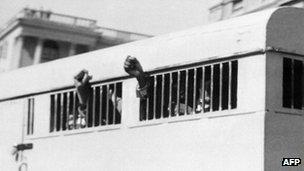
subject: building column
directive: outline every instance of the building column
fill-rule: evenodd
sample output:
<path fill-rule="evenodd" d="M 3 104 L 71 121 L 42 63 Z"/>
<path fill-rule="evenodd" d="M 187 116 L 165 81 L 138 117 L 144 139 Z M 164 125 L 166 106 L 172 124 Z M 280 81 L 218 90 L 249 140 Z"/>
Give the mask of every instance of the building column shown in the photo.
<path fill-rule="evenodd" d="M 36 64 L 40 63 L 41 59 L 42 52 L 43 48 L 43 44 L 44 40 L 40 38 L 38 38 L 37 44 L 35 50 L 34 56 L 34 60 L 33 64 Z"/>
<path fill-rule="evenodd" d="M 18 36 L 20 37 L 16 37 L 14 45 L 14 49 L 17 50 L 13 53 L 12 57 L 10 66 L 9 70 L 13 69 L 17 69 L 20 65 L 20 61 L 22 56 L 22 52 L 23 48 L 24 38 L 23 36 Z"/>
<path fill-rule="evenodd" d="M 72 56 L 76 54 L 76 44 L 71 42 L 70 44 L 69 55 L 70 56 Z"/>

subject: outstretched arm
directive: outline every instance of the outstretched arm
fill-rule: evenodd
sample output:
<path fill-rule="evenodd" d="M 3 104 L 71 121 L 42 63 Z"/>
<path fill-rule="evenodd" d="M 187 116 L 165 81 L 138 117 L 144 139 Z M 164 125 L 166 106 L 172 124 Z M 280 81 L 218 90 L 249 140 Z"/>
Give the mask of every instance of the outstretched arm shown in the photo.
<path fill-rule="evenodd" d="M 87 70 L 81 70 L 74 78 L 74 84 L 76 88 L 76 90 L 80 105 L 80 109 L 83 110 L 85 109 L 89 98 L 91 94 L 92 90 L 89 80 L 93 78 L 89 75 L 89 74 Z"/>
<path fill-rule="evenodd" d="M 147 84 L 146 75 L 143 70 L 141 65 L 138 60 L 134 57 L 130 56 L 128 56 L 125 61 L 124 64 L 124 68 L 127 73 L 131 76 L 135 77 L 137 80 L 139 84 L 140 89 L 141 88 L 145 86 Z"/>
<path fill-rule="evenodd" d="M 128 56 L 125 61 L 124 64 L 124 68 L 127 73 L 131 76 L 135 77 L 137 80 L 138 81 L 137 96 L 141 98 L 145 98 L 148 96 L 149 96 L 148 90 L 149 84 L 149 75 L 144 72 L 140 63 L 135 57 L 129 56 Z"/>

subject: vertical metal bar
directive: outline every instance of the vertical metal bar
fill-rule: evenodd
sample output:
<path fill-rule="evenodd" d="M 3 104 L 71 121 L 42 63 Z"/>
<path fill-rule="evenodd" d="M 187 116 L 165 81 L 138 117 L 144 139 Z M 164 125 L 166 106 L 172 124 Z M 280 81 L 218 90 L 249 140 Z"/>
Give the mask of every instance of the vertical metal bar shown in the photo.
<path fill-rule="evenodd" d="M 60 104 L 61 111 L 60 109 L 60 119 L 59 130 L 63 130 L 63 116 L 64 112 L 63 114 L 64 110 L 63 111 L 64 107 L 64 93 L 61 93 L 61 97 L 60 95 L 61 99 Z"/>
<path fill-rule="evenodd" d="M 146 100 L 146 122 L 148 120 L 149 112 L 149 104 L 150 98 L 149 96 Z"/>
<path fill-rule="evenodd" d="M 116 88 L 116 84 L 118 83 L 114 83 L 114 91 L 113 89 L 114 93 L 113 91 L 114 94 L 111 95 L 114 95 L 113 104 L 113 124 L 115 124 L 115 123 L 116 115 L 115 117 L 116 113 L 116 107 L 117 103 L 116 105 L 117 96 L 116 91 L 117 93 Z"/>
<path fill-rule="evenodd" d="M 192 112 L 195 113 L 196 109 L 196 92 L 197 86 L 196 88 L 197 80 L 197 74 L 198 70 L 196 67 L 193 72 L 194 72 L 194 75 L 193 80 L 194 78 L 193 83 L 193 108 Z"/>
<path fill-rule="evenodd" d="M 55 100 L 54 104 L 55 108 L 54 113 L 54 131 L 57 131 L 57 120 L 58 106 L 58 94 L 55 94 L 54 97 L 55 97 L 54 100 Z"/>
<path fill-rule="evenodd" d="M 30 109 L 29 112 L 30 112 L 29 115 L 29 134 L 31 134 L 32 120 L 32 109 L 33 111 L 32 106 L 32 100 L 30 97 L 29 102 Z"/>
<path fill-rule="evenodd" d="M 201 105 L 202 111 L 203 112 L 204 112 L 205 106 L 205 79 L 204 81 L 205 77 L 205 67 L 202 67 L 202 76 L 201 85 L 202 83 L 201 88 L 201 96 L 200 94 L 201 101 L 202 105 L 201 103 L 202 107 Z"/>
<path fill-rule="evenodd" d="M 93 93 L 92 108 L 92 127 L 96 126 L 95 125 L 95 116 L 96 102 L 96 87 L 93 87 Z"/>
<path fill-rule="evenodd" d="M 294 108 L 294 67 L 295 63 L 293 58 L 292 60 L 291 65 L 291 75 L 292 73 L 291 78 L 291 108 Z"/>
<path fill-rule="evenodd" d="M 26 119 L 27 117 L 26 126 L 26 134 L 29 135 L 30 134 L 29 129 L 30 131 L 29 127 L 30 123 L 30 109 L 31 111 L 30 106 L 30 99 L 27 99 L 27 104 L 26 102 L 27 106 L 27 115 Z"/>
<path fill-rule="evenodd" d="M 100 98 L 99 113 L 99 125 L 103 124 L 102 123 L 102 114 L 103 104 L 102 106 L 103 102 L 103 98 L 102 100 L 103 95 L 102 84 L 100 87 Z"/>
<path fill-rule="evenodd" d="M 156 77 L 158 76 L 154 75 L 156 76 L 153 76 L 154 81 L 154 85 L 153 98 L 154 96 L 153 101 L 153 118 L 151 119 L 155 119 L 156 117 L 156 93 L 157 81 Z"/>
<path fill-rule="evenodd" d="M 31 111 L 31 134 L 33 134 L 34 128 L 34 113 L 35 109 L 34 102 L 34 98 L 31 98 L 31 106 L 32 104 Z"/>
<path fill-rule="evenodd" d="M 86 109 L 85 116 L 85 127 L 83 128 L 87 128 L 89 125 L 88 126 L 89 120 L 89 115 L 88 117 L 89 113 L 89 107 L 90 103 L 89 102 L 91 97 L 89 95 L 89 99 L 88 97 L 86 104 L 86 108 L 85 111 Z"/>
<path fill-rule="evenodd" d="M 213 92 L 214 78 L 214 65 L 211 65 L 211 77 L 210 82 L 211 80 L 210 93 L 210 110 L 212 113 L 213 109 Z"/>
<path fill-rule="evenodd" d="M 168 109 L 169 113 L 168 117 L 170 118 L 171 117 L 172 109 L 172 104 L 171 106 L 172 102 L 172 88 L 173 84 L 172 86 L 173 79 L 172 78 L 173 74 L 172 76 L 173 73 L 170 73 L 169 76 L 169 101 L 168 105 L 169 105 Z"/>
<path fill-rule="evenodd" d="M 26 130 L 27 122 L 28 122 L 27 119 L 27 115 L 28 113 L 23 113 L 22 116 L 22 125 L 21 138 L 20 140 L 22 144 L 24 141 L 24 137 L 26 133 L 27 135 L 27 128 Z M 23 107 L 24 110 L 26 110 L 26 112 L 28 112 L 28 103 L 25 103 Z M 52 126 L 50 123 L 50 131 L 48 132 L 52 132 L 51 130 L 51 126 Z M 50 110 L 53 111 L 53 110 L 54 109 Z M 50 119 L 51 121 L 51 118 Z"/>
<path fill-rule="evenodd" d="M 219 83 L 219 90 L 220 88 L 219 93 L 219 111 L 223 110 L 222 109 L 222 82 L 223 78 L 222 75 L 223 75 L 222 71 L 223 67 L 223 63 L 220 63 L 220 73 L 219 78 L 220 76 Z"/>
<path fill-rule="evenodd" d="M 185 97 L 185 103 L 184 106 L 185 104 L 185 109 L 184 113 L 185 115 L 188 114 L 188 83 L 189 79 L 188 81 L 189 77 L 189 69 L 187 69 L 186 71 L 185 78 L 186 76 L 185 81 L 185 93 L 184 91 L 185 95 L 184 93 Z"/>
<path fill-rule="evenodd" d="M 164 104 L 164 94 L 165 82 L 164 84 L 165 80 L 164 77 L 166 76 L 163 74 L 161 75 L 162 81 L 162 86 L 161 101 L 161 118 L 163 118 L 163 114 Z"/>
<path fill-rule="evenodd" d="M 177 111 L 176 115 L 179 115 L 180 101 L 180 71 L 177 72 L 178 75 L 176 76 L 178 76 L 177 81 L 177 102 L 175 107 L 174 112 Z"/>
<path fill-rule="evenodd" d="M 75 129 L 76 127 L 76 117 L 77 109 L 76 102 L 77 96 L 76 91 L 73 91 L 73 127 L 71 128 Z"/>
<path fill-rule="evenodd" d="M 109 123 L 109 86 L 107 83 L 106 88 L 106 125 L 110 124 Z"/>
<path fill-rule="evenodd" d="M 70 92 L 67 92 L 67 103 L 66 107 L 67 105 L 66 116 L 66 125 L 65 123 L 66 127 L 67 131 L 69 128 L 69 122 L 70 108 Z"/>
<path fill-rule="evenodd" d="M 30 128 L 31 122 L 30 124 L 31 119 L 31 115 L 30 117 L 31 113 L 31 106 L 30 102 L 31 102 L 30 98 L 28 99 L 27 100 L 27 135 L 31 134 L 30 133 Z"/>
<path fill-rule="evenodd" d="M 228 110 L 232 109 L 231 108 L 231 97 L 232 85 L 231 87 L 232 81 L 232 63 L 230 60 L 229 64 L 229 68 L 228 66 L 229 71 L 229 75 L 228 80 L 229 80 L 228 89 Z"/>

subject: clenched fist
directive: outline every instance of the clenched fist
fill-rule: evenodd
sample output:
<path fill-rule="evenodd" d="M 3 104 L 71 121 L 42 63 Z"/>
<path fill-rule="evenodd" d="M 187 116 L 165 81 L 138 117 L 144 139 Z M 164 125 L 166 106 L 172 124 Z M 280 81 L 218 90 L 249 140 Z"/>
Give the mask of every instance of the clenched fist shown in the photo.
<path fill-rule="evenodd" d="M 76 88 L 77 94 L 79 98 L 79 101 L 81 105 L 86 105 L 86 104 L 91 92 L 91 88 L 92 90 L 89 80 L 93 79 L 92 78 L 92 76 L 90 76 L 87 70 L 81 70 L 74 78 L 74 84 Z"/>
<path fill-rule="evenodd" d="M 125 61 L 124 64 L 124 68 L 125 70 L 128 74 L 137 78 L 142 74 L 143 74 L 143 70 L 141 65 L 138 60 L 134 57 L 130 56 L 128 56 Z"/>

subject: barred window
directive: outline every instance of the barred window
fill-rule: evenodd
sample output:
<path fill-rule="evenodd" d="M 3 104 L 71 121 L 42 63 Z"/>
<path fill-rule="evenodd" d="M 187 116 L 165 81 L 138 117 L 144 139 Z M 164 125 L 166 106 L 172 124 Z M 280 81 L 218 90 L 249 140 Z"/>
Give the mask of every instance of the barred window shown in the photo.
<path fill-rule="evenodd" d="M 40 61 L 41 63 L 48 62 L 52 60 L 58 59 L 59 57 L 59 47 L 58 42 L 51 40 L 47 40 L 43 43 L 43 47 L 41 57 L 41 61 Z"/>
<path fill-rule="evenodd" d="M 27 129 L 26 134 L 28 135 L 32 135 L 34 132 L 34 109 L 35 105 L 34 107 L 35 100 L 34 98 L 31 98 L 27 99 L 27 124 L 26 122 L 27 127 L 25 128 L 27 128 L 26 131 Z"/>
<path fill-rule="evenodd" d="M 205 113 L 209 112 L 227 110 L 233 109 L 237 107 L 237 84 L 238 62 L 237 60 L 232 61 L 184 69 L 162 73 L 153 74 L 150 78 L 149 83 L 150 83 L 148 99 L 140 99 L 140 114 L 139 121 L 149 120 L 172 117 L 201 113 Z"/>
<path fill-rule="evenodd" d="M 304 94 L 303 88 L 304 82 L 303 65 L 303 61 L 298 60 L 289 58 L 283 58 L 283 84 L 282 82 L 283 88 L 283 107 L 288 108 L 299 109 L 303 109 L 304 103 L 304 98 L 303 100 Z"/>
<path fill-rule="evenodd" d="M 92 86 L 92 93 L 90 96 L 87 106 L 86 112 L 82 113 L 78 111 L 79 101 L 77 96 L 76 91 L 67 91 L 59 93 L 52 94 L 50 97 L 50 104 L 51 108 L 50 117 L 50 132 L 62 131 L 94 127 L 109 125 L 120 124 L 121 122 L 121 111 L 122 89 L 122 82 L 116 82 L 116 83 L 96 85 Z"/>

